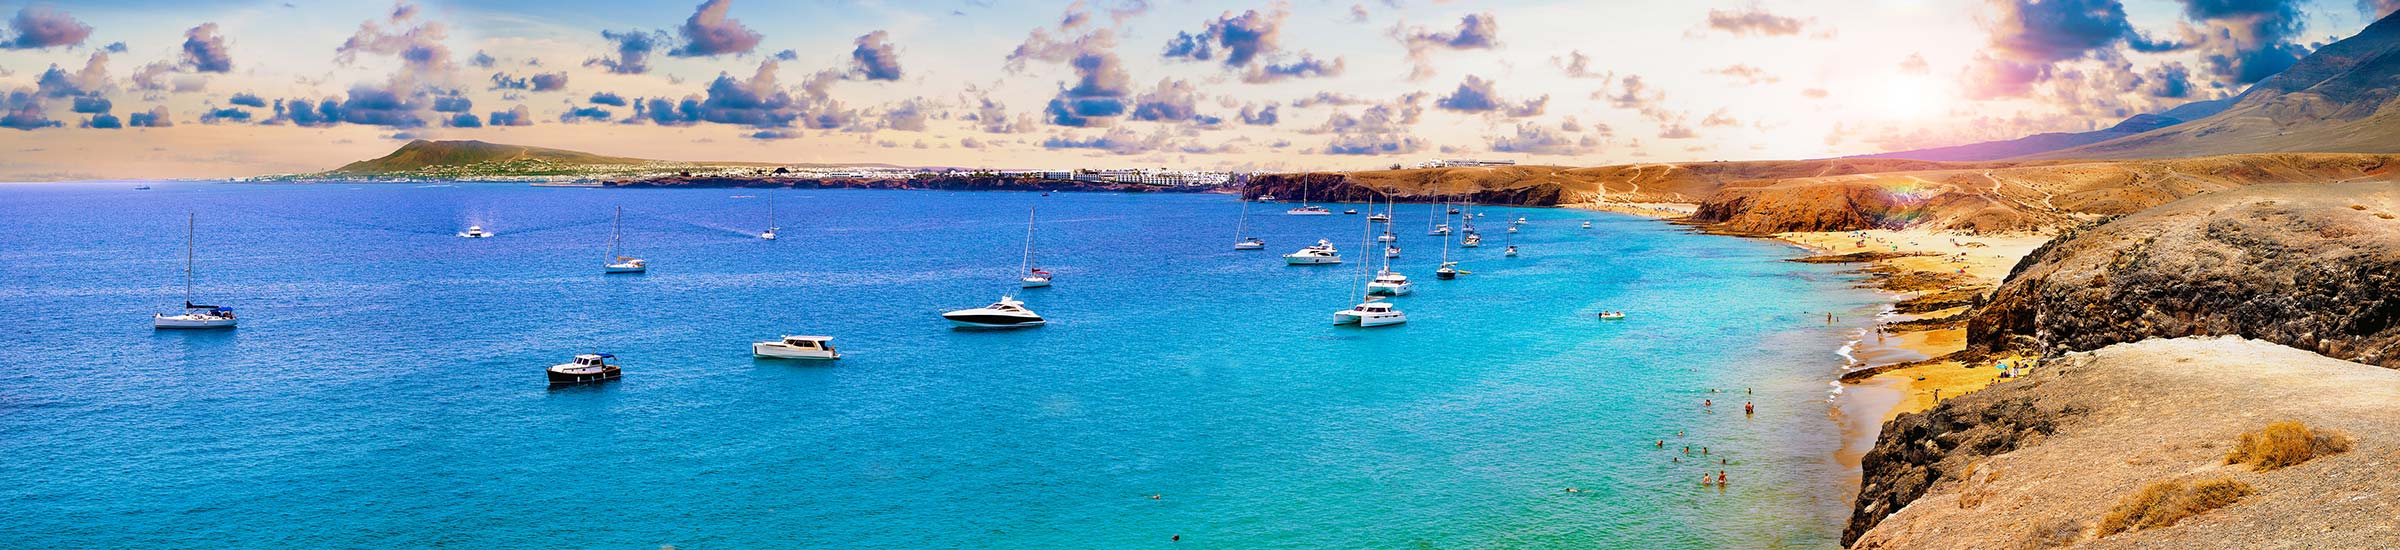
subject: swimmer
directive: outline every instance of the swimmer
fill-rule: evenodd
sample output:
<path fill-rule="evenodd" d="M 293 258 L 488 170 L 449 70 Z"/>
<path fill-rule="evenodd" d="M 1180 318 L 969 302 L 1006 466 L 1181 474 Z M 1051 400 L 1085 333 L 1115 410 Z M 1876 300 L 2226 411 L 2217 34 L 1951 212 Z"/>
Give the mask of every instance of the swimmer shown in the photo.
<path fill-rule="evenodd" d="M 1717 482 L 1720 484 L 1724 484 L 1726 481 L 1726 474 L 1722 469 L 1717 477 Z"/>
<path fill-rule="evenodd" d="M 1745 414 L 1754 414 L 1755 412 L 1754 404 L 1749 402 L 1745 402 Z"/>
<path fill-rule="evenodd" d="M 1713 406 L 1713 400 L 1705 399 L 1704 400 L 1704 406 Z"/>
<path fill-rule="evenodd" d="M 1656 443 L 1657 448 L 1659 448 L 1663 449 L 1663 438 L 1662 440 L 1658 440 Z"/>
<path fill-rule="evenodd" d="M 1162 499 L 1162 494 L 1154 494 L 1147 497 L 1153 500 L 1158 500 Z"/>
<path fill-rule="evenodd" d="M 1703 448 L 1703 452 L 1702 453 L 1704 456 L 1709 454 L 1709 452 L 1708 448 L 1704 446 Z"/>

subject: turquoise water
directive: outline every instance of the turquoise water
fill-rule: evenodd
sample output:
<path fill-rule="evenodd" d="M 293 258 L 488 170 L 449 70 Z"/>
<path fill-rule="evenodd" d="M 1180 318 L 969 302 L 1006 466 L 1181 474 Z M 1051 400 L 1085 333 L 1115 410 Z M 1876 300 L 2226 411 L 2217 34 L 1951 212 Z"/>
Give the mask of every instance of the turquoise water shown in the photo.
<path fill-rule="evenodd" d="M 1799 251 L 1770 242 L 1698 235 L 1643 218 L 1557 209 L 1489 209 L 1486 248 L 1458 253 L 1473 275 L 1437 282 L 1424 205 L 1400 205 L 1397 222 L 1418 293 L 1397 300 L 1411 322 L 1373 330 L 1330 327 L 1330 314 L 1355 302 L 1357 267 L 1285 267 L 1276 256 L 1323 237 L 1358 258 L 1361 216 L 1291 217 L 1272 204 L 1251 213 L 1267 252 L 1231 251 L 1238 203 L 1225 196 L 777 190 L 781 242 L 756 241 L 764 191 L 378 185 L 64 184 L 0 186 L 0 299 L 12 348 L 0 356 L 0 539 L 28 547 L 920 548 L 1353 547 L 1825 547 L 1837 539 L 1849 490 L 1823 397 L 1847 328 L 1824 326 L 1824 311 L 1862 318 L 1878 301 L 1835 267 L 1781 262 Z M 233 306 L 246 317 L 237 332 L 153 333 L 146 316 L 178 303 L 184 213 L 200 210 L 200 301 Z M 1016 332 L 952 332 L 937 313 L 987 304 L 1004 293 L 1017 294 L 1052 324 Z M 542 368 L 595 348 L 619 355 L 628 377 L 613 384 L 549 390 Z M 830 334 L 848 357 L 831 364 L 752 360 L 747 343 L 785 334 Z M 1014 290 L 1027 206 L 1041 205 L 1044 264 L 1059 275 L 1055 289 Z M 604 277 L 599 272 L 611 207 L 625 206 L 628 252 L 652 260 L 649 275 Z M 1707 447 L 1728 466 L 1671 463 L 1683 443 Z M 1697 476 L 1724 469 L 1734 483 L 1724 491 L 1697 486 Z M 451 236 L 471 223 L 499 234 L 481 241 Z M 1500 231 L 1518 215 L 1534 222 L 1514 238 Z M 1627 310 L 1629 321 L 1598 323 L 1600 310 Z"/>

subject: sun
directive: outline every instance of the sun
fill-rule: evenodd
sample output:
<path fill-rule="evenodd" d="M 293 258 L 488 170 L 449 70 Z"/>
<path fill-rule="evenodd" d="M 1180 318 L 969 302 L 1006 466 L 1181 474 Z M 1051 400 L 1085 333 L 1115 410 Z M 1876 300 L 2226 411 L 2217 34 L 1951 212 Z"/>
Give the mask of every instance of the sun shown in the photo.
<path fill-rule="evenodd" d="M 1881 108 L 1888 116 L 1898 119 L 1921 119 L 1938 113 L 1943 101 L 1943 91 L 1932 79 L 1919 76 L 1903 76 L 1889 79 L 1882 84 L 1883 98 Z"/>

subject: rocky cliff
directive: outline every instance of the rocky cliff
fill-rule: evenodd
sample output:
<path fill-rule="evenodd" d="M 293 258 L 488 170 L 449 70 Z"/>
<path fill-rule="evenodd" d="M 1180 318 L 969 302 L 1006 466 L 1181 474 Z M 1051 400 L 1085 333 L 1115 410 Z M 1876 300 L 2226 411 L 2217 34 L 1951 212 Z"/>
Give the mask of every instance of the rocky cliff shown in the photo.
<path fill-rule="evenodd" d="M 2400 444 L 2400 371 L 2340 361 L 2265 342 L 2226 337 L 2149 340 L 2056 357 L 2023 377 L 1896 419 L 1866 459 L 1866 476 L 1844 544 L 1863 549 L 1944 548 L 2152 547 L 2161 548 L 2389 548 L 2400 536 L 2391 508 L 2400 498 L 2400 471 L 2389 464 Z M 2154 482 L 2232 478 L 2256 490 L 2236 503 L 2168 526 L 2100 536 L 2094 527 L 2121 500 Z M 2297 420 L 2315 428 L 2348 432 L 2356 448 L 2265 473 L 2224 461 L 2241 434 L 2282 420 Z"/>
<path fill-rule="evenodd" d="M 1968 323 L 1970 347 L 1979 350 L 2029 349 L 2049 353 L 2080 351 L 2144 339 L 2207 335 L 2238 335 L 2308 350 L 2336 358 L 2400 369 L 2400 183 L 2356 182 L 2335 184 L 2257 186 L 2202 195 L 2122 217 L 2057 240 L 2025 258 L 1985 307 L 1979 308 Z"/>
<path fill-rule="evenodd" d="M 1130 192 L 1207 192 L 1215 189 L 1194 187 L 1165 187 L 1137 184 L 1097 182 L 1083 182 L 1029 178 L 960 175 L 951 176 L 903 178 L 833 178 L 766 176 L 673 176 L 624 180 L 604 182 L 603 186 L 635 188 L 796 188 L 819 189 L 883 189 L 906 190 Z"/>

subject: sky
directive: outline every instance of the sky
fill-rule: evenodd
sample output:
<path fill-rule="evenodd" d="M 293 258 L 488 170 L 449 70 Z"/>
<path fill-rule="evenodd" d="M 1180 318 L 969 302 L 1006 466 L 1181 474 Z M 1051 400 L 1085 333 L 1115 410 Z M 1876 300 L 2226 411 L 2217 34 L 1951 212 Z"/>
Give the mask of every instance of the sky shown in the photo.
<path fill-rule="evenodd" d="M 318 171 L 383 154 L 411 139 L 471 139 L 656 159 L 891 164 L 980 168 L 1150 167 L 1240 170 L 1362 169 L 1453 157 L 1570 165 L 1831 157 L 2105 128 L 2131 115 L 2232 95 L 2400 6 L 2400 0 L 1917 0 L 1609 2 L 1367 0 L 1210 3 L 1171 0 L 1004 1 L 517 0 L 92 0 L 0 3 L 0 181 L 225 177 Z"/>

